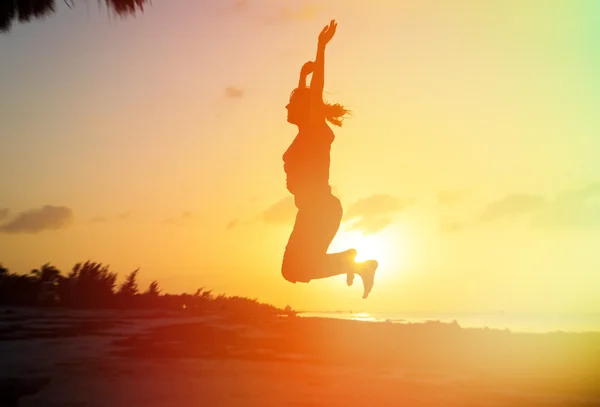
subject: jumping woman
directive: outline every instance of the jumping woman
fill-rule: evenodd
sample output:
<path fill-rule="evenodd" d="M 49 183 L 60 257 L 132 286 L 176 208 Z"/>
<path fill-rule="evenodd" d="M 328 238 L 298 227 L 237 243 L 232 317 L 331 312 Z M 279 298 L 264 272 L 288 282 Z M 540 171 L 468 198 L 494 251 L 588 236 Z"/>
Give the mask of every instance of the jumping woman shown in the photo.
<path fill-rule="evenodd" d="M 289 102 L 286 107 L 288 111 L 287 121 L 299 127 L 297 135 L 283 156 L 287 190 L 294 196 L 295 205 L 298 210 L 294 227 L 284 252 L 282 267 L 282 276 L 291 283 L 302 282 L 346 274 L 347 284 L 352 285 L 355 273 L 360 276 L 364 287 L 363 298 L 367 298 L 374 284 L 374 277 L 378 264 L 374 259 L 356 263 L 357 250 L 351 249 L 337 253 L 326 253 L 340 226 L 343 210 L 339 199 L 333 195 L 329 183 L 330 155 L 331 145 L 335 137 L 327 122 L 341 127 L 343 118 L 349 111 L 338 104 L 331 104 L 323 102 L 325 47 L 335 34 L 337 24 L 332 19 L 330 24 L 324 27 L 318 38 L 318 45 L 315 61 L 306 62 L 301 69 L 298 87 L 291 94 Z M 306 87 L 306 76 L 312 73 L 310 87 Z"/>

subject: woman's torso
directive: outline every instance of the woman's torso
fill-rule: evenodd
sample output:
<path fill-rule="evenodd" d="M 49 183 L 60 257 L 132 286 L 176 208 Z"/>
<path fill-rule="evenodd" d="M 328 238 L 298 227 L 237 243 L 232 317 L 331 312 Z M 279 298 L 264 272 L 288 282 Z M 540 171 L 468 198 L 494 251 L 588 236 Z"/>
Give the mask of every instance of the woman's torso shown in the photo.
<path fill-rule="evenodd" d="M 330 158 L 330 151 L 334 136 L 333 132 L 325 122 L 308 129 L 301 130 L 283 155 L 284 167 L 286 174 L 286 184 L 288 191 L 294 195 L 297 201 L 327 196 L 331 194 L 331 188 L 329 184 Z"/>

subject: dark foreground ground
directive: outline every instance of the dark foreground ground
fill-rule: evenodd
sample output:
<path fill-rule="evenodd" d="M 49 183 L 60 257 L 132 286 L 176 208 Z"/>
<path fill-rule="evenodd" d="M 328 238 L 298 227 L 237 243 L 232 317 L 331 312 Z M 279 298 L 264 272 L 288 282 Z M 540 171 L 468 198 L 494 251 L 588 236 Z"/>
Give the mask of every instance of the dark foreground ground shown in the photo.
<path fill-rule="evenodd" d="M 489 329 L 463 329 L 455 324 L 430 323 L 405 325 L 325 319 L 239 316 L 174 312 L 37 310 L 33 309 L 0 309 L 0 392 L 23 378 L 50 378 L 49 382 L 37 393 L 21 399 L 19 406 L 149 406 L 397 406 L 600 406 L 600 333 L 578 334 L 555 333 L 541 334 L 519 334 Z"/>

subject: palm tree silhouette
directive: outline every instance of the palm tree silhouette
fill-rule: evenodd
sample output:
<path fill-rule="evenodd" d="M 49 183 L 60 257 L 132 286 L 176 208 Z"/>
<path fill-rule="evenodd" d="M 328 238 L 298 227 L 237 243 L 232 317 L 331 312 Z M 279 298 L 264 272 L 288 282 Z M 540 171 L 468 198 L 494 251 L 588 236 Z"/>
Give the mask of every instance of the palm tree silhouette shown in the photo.
<path fill-rule="evenodd" d="M 57 283 L 60 276 L 60 270 L 53 266 L 48 263 L 43 265 L 38 269 L 34 269 L 30 271 L 30 275 L 34 277 L 38 281 L 42 283 L 50 283 L 54 284 Z"/>
<path fill-rule="evenodd" d="M 125 282 L 119 287 L 118 294 L 124 296 L 132 297 L 138 294 L 139 292 L 137 281 L 137 275 L 140 269 L 136 269 L 127 276 Z"/>
<path fill-rule="evenodd" d="M 144 293 L 145 295 L 153 297 L 158 297 L 160 294 L 161 290 L 160 290 L 158 281 L 154 280 L 150 283 L 150 284 L 148 288 Z"/>
<path fill-rule="evenodd" d="M 31 270 L 29 277 L 34 279 L 34 283 L 37 288 L 37 301 L 42 304 L 54 303 L 58 303 L 60 300 L 58 293 L 58 286 L 61 277 L 60 270 L 48 263 L 46 263 L 39 268 Z"/>
<path fill-rule="evenodd" d="M 9 32 L 15 20 L 22 23 L 31 21 L 33 19 L 39 19 L 44 18 L 52 14 L 56 11 L 56 0 L 0 0 L 0 32 Z M 103 0 L 108 10 L 113 11 L 115 15 L 120 16 L 134 15 L 138 11 L 143 11 L 144 5 L 150 3 L 150 0 Z M 71 9 L 74 4 L 74 0 L 63 0 Z M 98 0 L 99 4 L 103 1 Z"/>
<path fill-rule="evenodd" d="M 109 266 L 99 263 L 91 261 L 87 261 L 84 263 L 77 263 L 75 265 L 67 278 L 71 284 L 69 291 L 71 295 L 75 295 L 74 301 L 81 306 L 87 307 L 94 306 L 102 306 L 110 303 L 115 292 L 117 273 L 111 272 Z"/>

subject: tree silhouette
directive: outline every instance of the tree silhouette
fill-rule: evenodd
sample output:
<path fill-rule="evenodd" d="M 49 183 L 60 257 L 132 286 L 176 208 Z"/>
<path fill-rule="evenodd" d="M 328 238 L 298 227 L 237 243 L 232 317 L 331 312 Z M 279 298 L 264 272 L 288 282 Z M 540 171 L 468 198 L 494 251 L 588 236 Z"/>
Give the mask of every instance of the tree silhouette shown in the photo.
<path fill-rule="evenodd" d="M 48 263 L 46 263 L 38 269 L 34 269 L 30 271 L 30 276 L 33 280 L 37 291 L 37 302 L 41 304 L 58 304 L 60 300 L 58 292 L 58 287 L 61 277 L 60 270 Z"/>
<path fill-rule="evenodd" d="M 194 295 L 195 297 L 199 297 L 205 300 L 209 300 L 213 299 L 212 290 L 205 290 L 204 287 L 198 288 Z"/>
<path fill-rule="evenodd" d="M 0 304 L 7 305 L 13 305 L 22 306 L 35 305 L 37 302 L 37 289 L 38 285 L 35 278 L 29 275 L 20 275 L 8 272 L 8 269 L 2 266 L 0 274 Z"/>
<path fill-rule="evenodd" d="M 109 266 L 89 260 L 84 263 L 76 263 L 66 277 L 57 268 L 48 263 L 25 274 L 12 273 L 0 263 L 0 305 L 19 306 L 55 306 L 75 308 L 119 308 L 130 309 L 135 308 L 173 310 L 191 314 L 213 310 L 217 310 L 240 316 L 263 314 L 281 314 L 285 311 L 268 304 L 260 303 L 256 300 L 237 296 L 229 297 L 224 294 L 213 295 L 212 290 L 198 289 L 192 294 L 161 294 L 158 281 L 152 281 L 145 292 L 140 294 L 137 281 L 139 268 L 128 274 L 124 282 L 115 290 L 118 273 L 110 271 Z M 289 314 L 291 310 L 287 307 L 285 313 Z"/>
<path fill-rule="evenodd" d="M 4 267 L 5 266 L 0 262 L 0 304 L 4 304 L 8 303 L 9 299 L 7 298 L 9 293 L 9 289 L 11 284 L 11 275 L 8 268 Z"/>
<path fill-rule="evenodd" d="M 104 266 L 100 263 L 89 261 L 83 263 L 77 263 L 73 268 L 67 279 L 66 283 L 68 288 L 66 293 L 69 301 L 76 303 L 83 307 L 90 307 L 107 306 L 112 303 L 113 296 L 115 292 L 117 274 L 110 271 L 108 265 Z"/>
<path fill-rule="evenodd" d="M 118 293 L 119 295 L 129 297 L 133 297 L 139 293 L 137 281 L 137 275 L 140 269 L 136 269 L 127 276 L 125 281 L 120 287 Z"/>
<path fill-rule="evenodd" d="M 149 296 L 152 297 L 158 297 L 161 291 L 159 288 L 159 284 L 157 280 L 153 280 L 150 284 L 147 290 L 144 294 Z"/>
<path fill-rule="evenodd" d="M 44 18 L 52 14 L 56 11 L 56 0 L 0 0 L 0 32 L 9 32 L 14 21 L 23 22 L 29 22 L 33 19 L 39 19 Z M 108 10 L 119 16 L 135 15 L 138 10 L 143 12 L 144 5 L 150 3 L 150 0 L 98 0 L 99 4 L 104 2 Z M 75 5 L 74 0 L 63 0 L 71 8 Z"/>
<path fill-rule="evenodd" d="M 40 267 L 40 269 L 35 269 L 31 270 L 30 275 L 42 283 L 57 283 L 60 277 L 60 270 L 53 266 L 49 262 Z"/>

